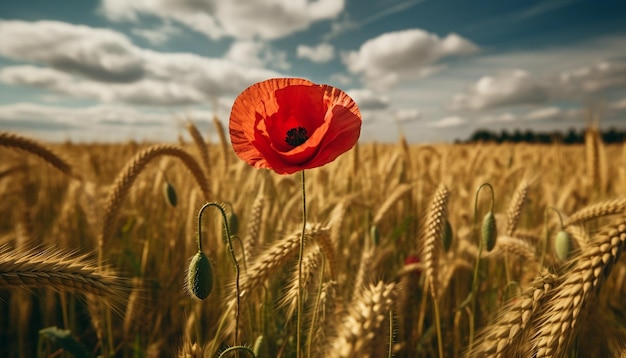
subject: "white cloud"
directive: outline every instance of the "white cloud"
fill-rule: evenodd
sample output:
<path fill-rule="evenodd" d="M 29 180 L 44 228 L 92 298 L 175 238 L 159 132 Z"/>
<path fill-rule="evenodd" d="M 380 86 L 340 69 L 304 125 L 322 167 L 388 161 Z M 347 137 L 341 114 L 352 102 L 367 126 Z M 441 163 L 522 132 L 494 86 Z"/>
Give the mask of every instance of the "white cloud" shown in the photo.
<path fill-rule="evenodd" d="M 93 99 L 103 102 L 123 102 L 142 105 L 181 105 L 199 103 L 207 100 L 206 95 L 195 88 L 182 84 L 151 79 L 143 79 L 130 83 L 105 83 L 88 80 L 82 80 L 74 76 L 69 75 L 57 70 L 23 65 L 25 66 L 9 66 L 0 70 L 0 82 L 16 85 L 20 85 L 44 88 L 54 92 L 78 98 L 86 98 Z"/>
<path fill-rule="evenodd" d="M 325 63 L 331 61 L 334 57 L 334 47 L 327 43 L 322 43 L 314 47 L 310 47 L 305 45 L 299 45 L 297 48 L 297 56 L 300 58 L 304 58 L 309 60 L 315 63 Z"/>
<path fill-rule="evenodd" d="M 534 110 L 525 115 L 525 119 L 530 120 L 541 120 L 552 119 L 558 117 L 562 115 L 562 111 L 560 107 L 550 106 L 552 107 L 547 107 Z"/>
<path fill-rule="evenodd" d="M 517 70 L 501 72 L 494 76 L 483 76 L 473 85 L 469 89 L 466 93 L 456 94 L 453 98 L 452 108 L 458 110 L 481 110 L 489 108 L 502 107 L 526 104 L 534 104 L 546 102 L 550 97 L 551 88 L 546 84 L 533 77 L 525 71 L 519 69 Z"/>
<path fill-rule="evenodd" d="M 0 21 L 0 55 L 17 60 L 31 61 L 45 64 L 57 69 L 78 74 L 99 81 L 120 82 L 136 80 L 142 76 L 142 59 L 139 49 L 134 46 L 126 36 L 108 29 L 97 29 L 85 26 L 53 21 L 28 22 L 22 21 Z"/>
<path fill-rule="evenodd" d="M 267 43 L 258 41 L 246 40 L 234 41 L 224 57 L 224 58 L 246 66 L 250 66 L 258 68 L 265 67 L 271 67 L 283 70 L 288 70 L 290 66 L 286 59 L 286 52 L 273 49 Z"/>
<path fill-rule="evenodd" d="M 368 89 L 353 89 L 346 92 L 356 102 L 360 109 L 365 110 L 379 110 L 387 108 L 389 105 L 389 97 L 375 93 Z"/>
<path fill-rule="evenodd" d="M 443 128 L 458 127 L 466 124 L 468 120 L 464 118 L 459 116 L 448 116 L 437 121 L 429 122 L 427 125 L 428 127 Z"/>
<path fill-rule="evenodd" d="M 71 138 L 83 141 L 117 141 L 130 139 L 143 140 L 159 140 L 174 141 L 181 130 L 184 122 L 181 118 L 190 118 L 196 122 L 211 122 L 215 112 L 204 110 L 189 110 L 179 116 L 167 110 L 143 110 L 130 106 L 110 104 L 102 104 L 85 107 L 72 107 L 54 106 L 29 103 L 15 103 L 6 105 L 0 105 L 0 127 L 21 132 L 27 132 L 31 135 L 42 135 L 48 140 L 64 140 Z"/>
<path fill-rule="evenodd" d="M 524 70 L 504 70 L 494 75 L 483 76 L 464 92 L 453 96 L 451 107 L 456 110 L 481 110 L 504 107 L 541 104 L 556 100 L 564 100 L 585 101 L 600 93 L 626 89 L 626 62 L 612 61 L 598 61 L 572 70 L 560 71 L 545 73 L 541 76 L 534 75 Z"/>
<path fill-rule="evenodd" d="M 626 110 L 626 98 L 621 99 L 610 104 L 610 108 L 614 110 L 620 110 L 618 111 L 625 110 Z"/>
<path fill-rule="evenodd" d="M 261 38 L 266 39 L 277 39 L 308 28 L 312 24 L 318 21 L 333 19 L 343 11 L 345 4 L 345 0 L 320 0 L 312 2 L 304 0 L 284 0 L 262 1 L 236 0 L 223 1 L 217 0 L 200 1 L 194 0 L 129 1 L 123 0 L 102 0 L 100 12 L 110 20 L 119 21 L 138 21 L 139 15 L 150 15 L 176 21 L 213 39 L 218 39 L 226 36 L 243 39 Z"/>
<path fill-rule="evenodd" d="M 247 65 L 255 67 L 259 67 L 263 66 L 263 62 L 260 57 L 260 53 L 264 46 L 262 42 L 247 40 L 242 41 L 236 41 L 232 43 L 224 58 L 235 62 L 240 64 Z"/>
<path fill-rule="evenodd" d="M 88 126 L 95 123 L 101 123 L 114 122 L 163 124 L 172 121 L 172 116 L 167 113 L 155 113 L 140 111 L 135 108 L 126 106 L 99 105 L 87 107 L 63 107 L 43 105 L 31 103 L 17 103 L 13 104 L 0 106 L 0 121 L 15 120 L 30 120 L 69 124 L 77 126 Z"/>
<path fill-rule="evenodd" d="M 23 85 L 46 88 L 57 88 L 73 81 L 73 76 L 63 72 L 54 69 L 25 65 L 21 65 L 17 66 L 7 66 L 1 69 L 0 70 L 0 82 L 15 85 Z"/>
<path fill-rule="evenodd" d="M 397 109 L 395 112 L 395 118 L 398 122 L 403 123 L 408 123 L 420 119 L 421 114 L 420 114 L 419 110 L 418 110 L 414 108 L 409 108 L 411 109 Z"/>
<path fill-rule="evenodd" d="M 626 62 L 618 62 L 600 61 L 593 64 L 589 65 L 570 71 L 563 72 L 559 75 L 561 91 L 567 93 L 594 93 L 604 91 L 615 88 L 626 88 Z"/>
<path fill-rule="evenodd" d="M 504 123 L 513 122 L 517 120 L 517 117 L 513 114 L 509 112 L 505 112 L 497 115 L 490 115 L 484 116 L 479 118 L 477 122 L 485 124 L 490 123 Z"/>
<path fill-rule="evenodd" d="M 91 98 L 106 102 L 122 102 L 157 106 L 208 103 L 213 97 L 234 96 L 253 83 L 272 77 L 280 77 L 277 72 L 236 63 L 225 59 L 209 58 L 187 53 L 163 53 L 140 48 L 132 44 L 128 38 L 114 31 L 48 21 L 34 22 L 12 21 L 0 21 L 0 55 L 10 58 L 50 66 L 46 68 L 31 66 L 7 66 L 0 71 L 0 80 L 7 84 L 41 87 L 59 93 L 81 98 Z M 275 57 L 274 63 L 280 64 L 280 57 Z"/>
<path fill-rule="evenodd" d="M 169 41 L 172 37 L 181 33 L 181 30 L 177 27 L 168 22 L 167 22 L 156 28 L 147 29 L 143 28 L 133 28 L 131 31 L 132 34 L 136 36 L 144 39 L 148 41 L 154 45 L 162 45 Z"/>
<path fill-rule="evenodd" d="M 343 54 L 343 60 L 350 72 L 363 75 L 366 83 L 371 83 L 376 86 L 388 86 L 401 80 L 427 76 L 439 70 L 442 65 L 435 65 L 442 60 L 449 57 L 467 55 L 478 51 L 478 47 L 465 38 L 453 33 L 443 38 L 420 29 L 408 30 L 386 33 L 369 40 L 362 44 L 359 50 Z"/>
<path fill-rule="evenodd" d="M 582 111 L 580 108 L 563 108 L 555 106 L 548 106 L 550 107 L 539 108 L 531 111 L 524 115 L 523 119 L 527 120 L 536 121 L 544 121 L 567 120 L 574 120 L 583 118 Z"/>
<path fill-rule="evenodd" d="M 351 84 L 354 80 L 349 76 L 343 73 L 336 73 L 332 75 L 331 75 L 329 80 L 332 82 L 335 82 L 342 86 L 346 86 Z"/>

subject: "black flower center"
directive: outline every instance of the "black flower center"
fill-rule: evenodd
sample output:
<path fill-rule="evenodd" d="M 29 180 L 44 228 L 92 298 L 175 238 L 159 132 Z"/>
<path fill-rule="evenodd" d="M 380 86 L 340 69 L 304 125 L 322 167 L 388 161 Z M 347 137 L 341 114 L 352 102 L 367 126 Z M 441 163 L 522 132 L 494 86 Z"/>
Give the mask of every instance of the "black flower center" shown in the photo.
<path fill-rule="evenodd" d="M 296 147 L 306 142 L 309 138 L 306 129 L 302 127 L 296 127 L 298 128 L 293 128 L 287 131 L 287 135 L 285 139 L 286 143 L 294 147 Z"/>

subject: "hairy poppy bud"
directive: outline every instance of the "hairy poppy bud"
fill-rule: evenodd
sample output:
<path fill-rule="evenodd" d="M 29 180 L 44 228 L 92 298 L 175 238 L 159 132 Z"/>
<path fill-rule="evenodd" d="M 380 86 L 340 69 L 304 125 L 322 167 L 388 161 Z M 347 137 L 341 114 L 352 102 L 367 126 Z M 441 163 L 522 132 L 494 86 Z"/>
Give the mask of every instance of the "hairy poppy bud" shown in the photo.
<path fill-rule="evenodd" d="M 189 266 L 187 284 L 188 290 L 195 296 L 200 299 L 205 299 L 211 293 L 213 285 L 213 275 L 211 263 L 207 257 L 203 252 L 199 251 L 192 259 Z"/>

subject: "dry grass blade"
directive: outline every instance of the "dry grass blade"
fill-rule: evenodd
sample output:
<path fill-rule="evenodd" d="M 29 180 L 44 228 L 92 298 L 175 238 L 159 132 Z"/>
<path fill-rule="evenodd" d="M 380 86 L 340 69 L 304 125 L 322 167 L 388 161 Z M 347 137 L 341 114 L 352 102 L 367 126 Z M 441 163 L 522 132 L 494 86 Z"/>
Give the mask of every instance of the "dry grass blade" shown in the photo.
<path fill-rule="evenodd" d="M 68 176 L 80 179 L 79 175 L 73 172 L 72 167 L 68 162 L 56 154 L 50 149 L 43 145 L 31 139 L 15 134 L 7 132 L 0 132 L 0 146 L 3 146 L 11 148 L 16 148 L 34 154 L 50 164 Z"/>
<path fill-rule="evenodd" d="M 74 293 L 89 294 L 100 297 L 101 301 L 114 307 L 119 304 L 129 289 L 128 284 L 121 278 L 111 272 L 103 271 L 84 256 L 77 256 L 67 252 L 51 250 L 34 251 L 10 250 L 5 246 L 0 249 L 0 289 L 41 288 L 49 288 L 61 292 L 69 291 Z"/>

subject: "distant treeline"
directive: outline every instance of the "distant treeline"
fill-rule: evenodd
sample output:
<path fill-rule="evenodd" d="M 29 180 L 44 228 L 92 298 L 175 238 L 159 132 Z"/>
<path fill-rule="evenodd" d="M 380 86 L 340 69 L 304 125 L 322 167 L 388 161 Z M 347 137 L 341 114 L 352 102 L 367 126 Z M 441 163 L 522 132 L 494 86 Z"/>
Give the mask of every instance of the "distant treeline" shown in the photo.
<path fill-rule="evenodd" d="M 567 144 L 575 144 L 584 143 L 584 137 L 585 129 L 575 130 L 577 129 L 570 129 L 565 133 L 560 131 L 544 132 L 534 132 L 531 130 L 521 131 L 523 130 L 516 130 L 512 132 L 505 130 L 499 132 L 491 131 L 483 129 L 479 129 L 471 135 L 471 137 L 465 141 L 457 140 L 457 143 L 491 142 L 500 143 L 506 142 L 519 143 L 528 143 L 547 144 L 557 142 Z M 626 130 L 619 130 L 615 128 L 610 128 L 601 132 L 602 139 L 606 143 L 623 143 L 626 139 Z"/>

